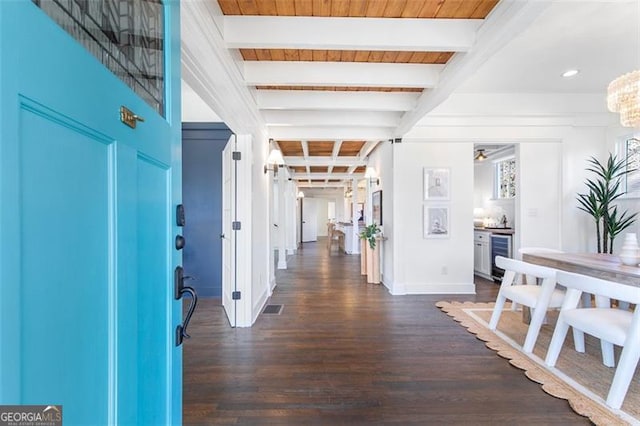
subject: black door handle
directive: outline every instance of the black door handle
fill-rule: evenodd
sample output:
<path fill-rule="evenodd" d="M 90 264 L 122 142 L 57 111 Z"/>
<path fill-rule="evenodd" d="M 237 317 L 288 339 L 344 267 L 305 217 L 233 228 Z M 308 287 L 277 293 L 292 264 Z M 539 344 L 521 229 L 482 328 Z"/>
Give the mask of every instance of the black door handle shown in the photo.
<path fill-rule="evenodd" d="M 184 281 L 187 279 L 193 279 L 192 277 L 184 276 L 184 272 L 182 266 L 177 266 L 174 272 L 174 296 L 176 300 L 180 300 L 184 295 L 186 293 L 191 295 L 191 302 L 188 309 L 187 314 L 182 324 L 178 325 L 176 329 L 176 346 L 180 346 L 185 338 L 190 338 L 190 336 L 187 332 L 187 327 L 196 308 L 198 299 L 195 289 L 189 286 L 184 286 Z"/>
<path fill-rule="evenodd" d="M 223 233 L 222 233 L 219 235 L 220 239 L 224 239 L 225 238 L 225 234 Z"/>
<path fill-rule="evenodd" d="M 196 308 L 198 300 L 197 295 L 195 289 L 189 286 L 184 286 L 181 292 L 181 296 L 187 293 L 191 295 L 192 300 L 189 306 L 187 314 L 182 325 L 178 325 L 176 331 L 177 337 L 180 335 L 177 345 L 181 343 L 184 338 L 188 338 L 192 337 L 187 333 L 187 328 L 190 322 L 192 316 Z"/>

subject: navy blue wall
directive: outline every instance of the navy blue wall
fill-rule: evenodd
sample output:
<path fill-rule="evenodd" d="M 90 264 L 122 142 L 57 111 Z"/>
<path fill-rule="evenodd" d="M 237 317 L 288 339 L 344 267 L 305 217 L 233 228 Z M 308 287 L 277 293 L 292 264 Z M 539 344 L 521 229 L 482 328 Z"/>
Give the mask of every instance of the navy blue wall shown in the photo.
<path fill-rule="evenodd" d="M 200 297 L 221 297 L 222 287 L 222 245 L 219 236 L 222 232 L 222 152 L 231 134 L 230 130 L 223 123 L 183 123 L 182 131 L 183 147 L 183 177 L 182 181 L 186 223 L 184 234 L 186 241 L 183 256 L 183 262 L 186 275 L 193 276 L 196 280 L 186 283 L 195 288 Z"/>

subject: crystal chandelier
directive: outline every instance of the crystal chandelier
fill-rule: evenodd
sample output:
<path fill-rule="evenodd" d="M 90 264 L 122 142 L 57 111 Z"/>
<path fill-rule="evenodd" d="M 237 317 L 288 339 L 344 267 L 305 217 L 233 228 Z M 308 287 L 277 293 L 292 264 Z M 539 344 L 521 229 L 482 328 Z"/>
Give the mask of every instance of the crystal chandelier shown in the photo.
<path fill-rule="evenodd" d="M 608 87 L 607 104 L 610 111 L 620 113 L 620 121 L 622 126 L 627 127 L 640 127 L 640 70 L 636 70 L 629 73 L 622 75 L 611 82 Z"/>

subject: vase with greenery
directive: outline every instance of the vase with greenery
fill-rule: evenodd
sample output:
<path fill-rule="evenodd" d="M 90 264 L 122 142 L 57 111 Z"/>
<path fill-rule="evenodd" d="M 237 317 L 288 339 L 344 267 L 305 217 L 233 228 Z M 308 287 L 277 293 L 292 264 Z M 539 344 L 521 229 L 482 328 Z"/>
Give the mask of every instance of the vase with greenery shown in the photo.
<path fill-rule="evenodd" d="M 363 230 L 359 235 L 361 239 L 368 241 L 371 249 L 374 249 L 376 245 L 376 237 L 380 230 L 377 224 L 373 223 L 373 224 L 366 226 Z"/>
<path fill-rule="evenodd" d="M 588 189 L 588 193 L 580 193 L 577 197 L 579 204 L 578 208 L 592 216 L 595 222 L 598 253 L 613 253 L 613 243 L 617 235 L 634 223 L 637 213 L 631 214 L 627 211 L 619 212 L 618 206 L 613 203 L 625 193 L 621 188 L 623 176 L 633 171 L 626 168 L 626 160 L 619 160 L 611 152 L 605 164 L 600 163 L 596 158 L 592 157 L 588 160 L 590 165 L 586 170 L 595 174 L 595 178 L 587 179 L 585 183 Z"/>

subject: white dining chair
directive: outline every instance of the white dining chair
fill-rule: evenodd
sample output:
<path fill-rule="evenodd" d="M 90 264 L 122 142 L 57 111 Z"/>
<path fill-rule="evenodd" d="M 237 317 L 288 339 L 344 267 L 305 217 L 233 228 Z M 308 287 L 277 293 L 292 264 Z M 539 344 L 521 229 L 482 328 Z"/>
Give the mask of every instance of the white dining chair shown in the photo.
<path fill-rule="evenodd" d="M 522 247 L 518 251 L 522 259 L 524 254 L 545 254 L 543 253 L 552 254 L 561 254 L 566 252 L 561 250 L 548 248 L 544 247 Z M 587 307 L 591 305 L 591 295 L 587 293 L 583 293 L 582 300 L 583 306 Z M 531 279 L 527 278 L 528 282 Z"/>
<path fill-rule="evenodd" d="M 517 250 L 522 260 L 524 254 L 550 253 L 565 253 L 560 250 L 543 247 L 523 247 Z M 539 284 L 535 278 L 531 276 L 526 276 L 522 278 L 524 283 L 529 284 Z M 518 307 L 517 303 L 512 303 L 512 310 L 516 311 Z M 546 324 L 546 318 L 544 322 Z"/>
<path fill-rule="evenodd" d="M 521 258 L 522 258 L 524 254 L 537 254 L 552 253 L 552 254 L 565 253 L 560 250 L 542 247 L 524 247 L 517 250 Z M 531 277 L 526 277 L 528 284 L 537 284 Z"/>
<path fill-rule="evenodd" d="M 556 288 L 556 270 L 554 269 L 528 263 L 514 259 L 497 256 L 495 260 L 497 266 L 505 270 L 504 274 L 489 325 L 490 330 L 496 330 L 506 299 L 524 306 L 528 306 L 532 311 L 531 319 L 523 347 L 524 352 L 531 353 L 535 344 L 548 308 L 559 308 L 562 304 L 565 293 Z M 526 276 L 529 275 L 541 280 L 541 285 L 518 284 L 516 280 L 519 276 Z"/>
<path fill-rule="evenodd" d="M 611 367 L 615 365 L 613 345 L 623 346 L 619 362 L 606 401 L 610 407 L 617 409 L 622 405 L 640 357 L 640 310 L 637 306 L 640 302 L 640 289 L 637 287 L 572 273 L 558 271 L 557 278 L 559 283 L 567 288 L 566 295 L 546 357 L 545 364 L 551 367 L 555 366 L 570 326 L 573 330 L 576 351 L 584 353 L 584 332 L 600 339 L 604 364 Z M 581 308 L 579 302 L 582 292 L 596 294 L 596 307 Z M 610 299 L 625 301 L 636 305 L 635 311 L 611 307 Z"/>

